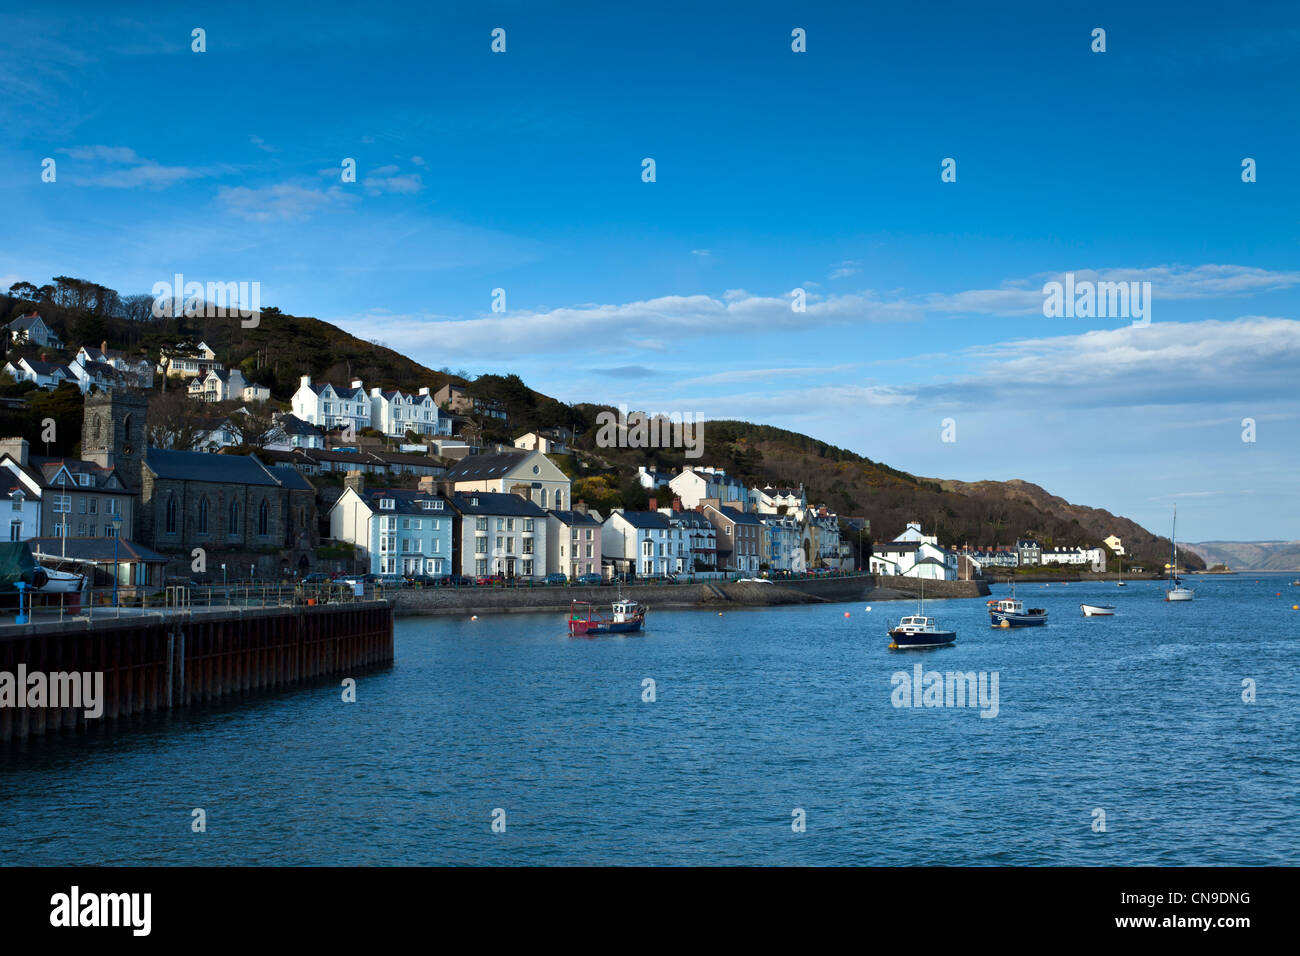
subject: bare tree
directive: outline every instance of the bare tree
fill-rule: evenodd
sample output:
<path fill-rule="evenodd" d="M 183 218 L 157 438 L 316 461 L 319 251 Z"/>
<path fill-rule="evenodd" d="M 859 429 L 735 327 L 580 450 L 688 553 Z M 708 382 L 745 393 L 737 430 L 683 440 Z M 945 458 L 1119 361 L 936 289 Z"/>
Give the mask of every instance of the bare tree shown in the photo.
<path fill-rule="evenodd" d="M 288 438 L 275 415 L 274 406 L 268 402 L 251 402 L 232 415 L 231 422 L 239 431 L 242 445 L 253 450 L 262 451 L 267 445 L 283 442 Z"/>
<path fill-rule="evenodd" d="M 211 428 L 211 409 L 204 403 L 190 399 L 183 391 L 168 392 L 160 391 L 150 396 L 146 429 L 148 443 L 151 447 L 176 450 L 194 450 L 202 438 Z"/>

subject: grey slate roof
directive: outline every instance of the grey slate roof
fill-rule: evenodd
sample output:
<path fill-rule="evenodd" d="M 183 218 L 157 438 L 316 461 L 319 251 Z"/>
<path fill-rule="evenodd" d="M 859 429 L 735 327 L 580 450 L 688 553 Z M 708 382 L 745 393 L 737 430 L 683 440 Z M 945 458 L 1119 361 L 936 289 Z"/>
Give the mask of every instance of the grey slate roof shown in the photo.
<path fill-rule="evenodd" d="M 599 526 L 600 522 L 588 513 L 569 510 L 559 510 L 551 509 L 547 512 L 568 526 Z"/>
<path fill-rule="evenodd" d="M 117 560 L 124 563 L 144 562 L 149 563 L 164 563 L 168 560 L 165 556 L 142 545 L 124 538 L 115 539 L 110 537 L 68 537 L 66 541 L 61 537 L 37 537 L 30 540 L 31 551 L 46 557 L 58 557 L 65 554 L 67 558 L 100 562 L 110 562 L 114 560 L 115 540 L 117 544 Z"/>
<path fill-rule="evenodd" d="M 611 518 L 615 514 L 620 514 L 632 527 L 640 529 L 668 529 L 672 527 L 667 517 L 658 511 L 624 511 L 622 512 L 611 512 Z"/>
<path fill-rule="evenodd" d="M 517 454 L 504 453 L 489 455 L 470 455 L 455 466 L 449 469 L 445 477 L 450 481 L 464 481 L 489 480 L 500 478 L 517 466 L 525 457 L 524 453 Z"/>
<path fill-rule="evenodd" d="M 219 482 L 260 486 L 276 486 L 279 482 L 254 456 L 231 455 L 149 448 L 146 454 L 145 464 L 158 478 L 212 482 Z"/>
<path fill-rule="evenodd" d="M 385 514 L 396 513 L 412 515 L 450 515 L 453 510 L 446 505 L 446 498 L 440 495 L 412 489 L 365 489 L 360 495 L 372 511 Z M 424 501 L 444 501 L 442 510 L 425 509 L 423 505 Z M 381 499 L 392 499 L 395 506 L 391 509 L 381 509 L 379 503 Z"/>
<path fill-rule="evenodd" d="M 467 515 L 494 515 L 545 518 L 546 512 L 533 502 L 518 495 L 506 493 L 476 492 L 457 492 L 452 495 L 451 502 L 456 510 Z"/>

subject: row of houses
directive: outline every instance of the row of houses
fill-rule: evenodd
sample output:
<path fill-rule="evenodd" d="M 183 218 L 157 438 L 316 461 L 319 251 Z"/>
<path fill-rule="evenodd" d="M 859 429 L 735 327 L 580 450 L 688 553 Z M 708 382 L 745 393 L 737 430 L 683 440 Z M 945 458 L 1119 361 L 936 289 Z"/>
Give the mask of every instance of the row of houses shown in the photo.
<path fill-rule="evenodd" d="M 636 511 L 617 508 L 604 517 L 580 503 L 572 508 L 562 507 L 564 497 L 549 488 L 507 491 L 465 487 L 484 483 L 421 478 L 416 489 L 366 488 L 364 475 L 356 471 L 345 478 L 345 490 L 329 510 L 329 534 L 335 541 L 352 544 L 372 574 L 466 575 L 540 579 L 557 572 L 572 578 L 591 574 L 654 578 L 703 570 L 756 574 L 763 570 L 806 570 L 817 551 L 817 525 L 802 525 L 790 515 L 760 516 L 707 502 L 690 511 L 677 506 Z"/>
<path fill-rule="evenodd" d="M 72 361 L 67 363 L 50 361 L 44 352 L 39 359 L 25 357 L 5 363 L 4 370 L 17 382 L 29 381 L 41 388 L 52 390 L 64 382 L 73 383 L 84 395 L 92 389 L 107 390 L 117 387 L 152 388 L 153 374 L 148 360 L 135 360 L 120 352 L 109 350 L 105 342 L 100 348 L 81 346 Z"/>
<path fill-rule="evenodd" d="M 1093 566 L 1103 561 L 1103 548 L 1045 548 L 1035 539 L 1019 539 L 1014 546 L 947 548 L 940 545 L 936 536 L 924 534 L 920 522 L 909 522 L 903 533 L 892 541 L 874 546 L 868 567 L 872 573 L 940 580 L 952 580 L 980 575 L 986 570 L 1055 565 Z"/>

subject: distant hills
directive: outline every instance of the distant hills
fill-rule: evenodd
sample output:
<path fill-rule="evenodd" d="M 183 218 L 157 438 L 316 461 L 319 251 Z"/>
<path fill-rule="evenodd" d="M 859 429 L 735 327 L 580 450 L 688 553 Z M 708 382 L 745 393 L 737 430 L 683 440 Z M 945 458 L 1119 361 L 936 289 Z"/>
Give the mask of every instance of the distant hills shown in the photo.
<path fill-rule="evenodd" d="M 573 496 L 602 511 L 615 506 L 643 508 L 652 496 L 669 505 L 667 489 L 646 490 L 635 479 L 639 464 L 672 471 L 686 464 L 717 466 L 750 485 L 804 486 L 811 504 L 823 504 L 843 517 L 869 519 L 871 540 L 888 541 L 903 531 L 909 521 L 921 521 L 926 532 L 956 546 L 1010 545 L 1025 536 L 1051 547 L 1095 546 L 1112 533 L 1123 539 L 1130 562 L 1162 567 L 1171 544 L 1131 521 L 1100 509 L 1074 505 L 1025 480 L 968 482 L 922 478 L 792 430 L 740 421 L 711 420 L 704 427 L 704 455 L 687 460 L 681 449 L 596 448 L 597 415 L 611 407 L 584 403 L 569 405 L 531 389 L 514 373 L 479 375 L 425 367 L 376 340 L 366 341 L 320 320 L 264 307 L 258 327 L 245 329 L 236 318 L 153 317 L 149 295 L 119 295 L 115 290 L 83 279 L 57 276 L 48 286 L 19 282 L 0 298 L 0 320 L 7 321 L 34 308 L 62 335 L 67 348 L 53 357 L 68 361 L 79 345 L 108 341 L 110 346 L 156 359 L 158 349 L 184 340 L 208 342 L 228 367 L 240 367 L 248 380 L 269 387 L 273 399 L 286 404 L 304 374 L 340 384 L 359 378 L 368 387 L 414 391 L 451 382 L 465 384 L 472 395 L 502 403 L 509 417 L 508 425 L 489 418 L 471 422 L 482 443 L 512 442 L 515 436 L 539 427 L 564 426 L 574 428 L 576 460 L 560 462 L 574 480 Z M 31 417 L 44 409 L 25 409 L 8 427 L 34 440 Z M 63 434 L 79 435 L 79 407 L 76 422 L 59 423 Z M 1188 567 L 1200 567 L 1196 554 L 1186 554 Z M 1224 562 L 1235 568 L 1243 563 L 1234 557 Z M 35 346 L 14 351 L 36 354 Z"/>
<path fill-rule="evenodd" d="M 1300 570 L 1300 541 L 1231 542 L 1226 541 L 1185 544 L 1186 548 L 1200 555 L 1208 565 L 1224 564 L 1232 570 L 1245 571 L 1291 571 Z"/>

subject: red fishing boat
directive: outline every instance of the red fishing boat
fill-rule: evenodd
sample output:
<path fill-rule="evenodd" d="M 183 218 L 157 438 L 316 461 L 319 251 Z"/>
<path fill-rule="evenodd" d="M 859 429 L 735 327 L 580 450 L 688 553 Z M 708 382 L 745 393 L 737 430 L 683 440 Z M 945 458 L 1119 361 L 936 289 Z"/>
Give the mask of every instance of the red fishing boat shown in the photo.
<path fill-rule="evenodd" d="M 647 608 L 633 600 L 620 600 L 613 603 L 610 617 L 602 616 L 591 603 L 572 601 L 568 624 L 569 632 L 573 635 L 588 635 L 612 633 L 624 633 L 640 631 L 644 624 Z"/>

